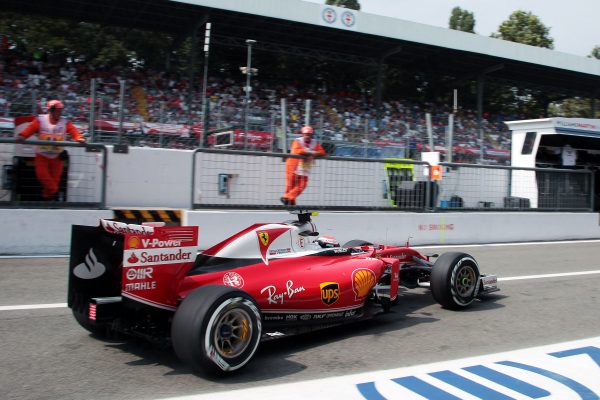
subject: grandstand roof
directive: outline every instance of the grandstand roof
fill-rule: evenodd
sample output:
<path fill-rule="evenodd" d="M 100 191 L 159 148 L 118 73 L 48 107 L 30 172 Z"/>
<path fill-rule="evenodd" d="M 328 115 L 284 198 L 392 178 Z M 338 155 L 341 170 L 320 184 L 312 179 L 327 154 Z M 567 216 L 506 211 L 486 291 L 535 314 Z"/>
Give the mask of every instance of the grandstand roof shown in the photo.
<path fill-rule="evenodd" d="M 99 23 L 184 34 L 189 33 L 195 24 L 208 17 L 213 24 L 213 42 L 244 46 L 246 38 L 257 40 L 256 48 L 265 50 L 331 58 L 353 62 L 375 64 L 385 57 L 385 62 L 412 69 L 423 68 L 454 76 L 458 79 L 472 79 L 486 72 L 491 79 L 507 80 L 528 87 L 546 87 L 565 93 L 595 97 L 600 89 L 600 61 L 555 51 L 407 21 L 298 0 L 106 0 L 102 1 L 76 0 L 2 0 L 4 10 L 83 20 Z"/>

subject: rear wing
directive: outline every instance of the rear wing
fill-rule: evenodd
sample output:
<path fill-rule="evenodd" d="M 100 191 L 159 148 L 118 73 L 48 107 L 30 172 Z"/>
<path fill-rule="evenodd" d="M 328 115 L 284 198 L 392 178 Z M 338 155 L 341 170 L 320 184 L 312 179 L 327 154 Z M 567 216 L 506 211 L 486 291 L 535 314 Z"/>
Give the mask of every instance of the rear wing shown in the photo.
<path fill-rule="evenodd" d="M 193 265 L 198 251 L 198 226 L 169 226 L 157 227 L 142 225 L 127 224 L 115 221 L 101 220 L 99 226 L 95 227 L 73 225 L 72 232 L 70 257 L 69 288 L 68 303 L 70 308 L 81 299 L 87 300 L 94 298 L 122 296 L 155 307 L 172 310 L 177 306 L 177 288 L 181 280 Z"/>

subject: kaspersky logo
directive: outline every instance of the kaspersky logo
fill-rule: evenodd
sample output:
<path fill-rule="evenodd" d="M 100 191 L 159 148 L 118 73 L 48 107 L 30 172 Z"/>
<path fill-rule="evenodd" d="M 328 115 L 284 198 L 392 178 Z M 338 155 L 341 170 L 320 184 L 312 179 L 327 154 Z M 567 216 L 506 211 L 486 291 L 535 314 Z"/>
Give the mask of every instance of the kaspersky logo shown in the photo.
<path fill-rule="evenodd" d="M 85 258 L 84 262 L 76 266 L 73 270 L 73 274 L 77 277 L 81 279 L 94 279 L 99 277 L 105 273 L 106 269 L 105 265 L 99 262 L 92 248 L 91 247 L 88 253 Z"/>

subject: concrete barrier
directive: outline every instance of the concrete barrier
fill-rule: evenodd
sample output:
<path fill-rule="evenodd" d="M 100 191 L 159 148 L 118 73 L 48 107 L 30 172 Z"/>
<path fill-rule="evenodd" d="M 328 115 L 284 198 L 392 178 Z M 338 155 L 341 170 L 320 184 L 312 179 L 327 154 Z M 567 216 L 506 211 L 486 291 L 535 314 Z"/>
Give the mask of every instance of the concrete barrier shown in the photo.
<path fill-rule="evenodd" d="M 408 239 L 412 245 L 433 245 L 592 239 L 600 239 L 599 217 L 597 213 L 514 213 L 510 212 L 494 213 L 403 213 L 323 212 L 312 218 L 321 235 L 333 235 L 342 243 L 354 239 L 364 239 L 378 244 L 403 245 Z M 68 254 L 72 224 L 97 225 L 100 218 L 113 219 L 113 210 L 67 210 L 1 209 L 2 233 L 0 237 L 0 255 Z M 234 233 L 255 223 L 295 220 L 296 216 L 286 212 L 213 210 L 182 210 L 182 225 L 199 225 L 200 233 L 199 249 L 205 249 Z"/>

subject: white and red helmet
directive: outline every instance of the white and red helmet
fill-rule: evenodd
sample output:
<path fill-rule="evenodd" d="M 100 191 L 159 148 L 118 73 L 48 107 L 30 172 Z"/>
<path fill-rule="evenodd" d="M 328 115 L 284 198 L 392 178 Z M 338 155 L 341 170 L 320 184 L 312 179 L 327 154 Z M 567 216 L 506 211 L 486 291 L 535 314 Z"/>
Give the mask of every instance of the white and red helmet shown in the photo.
<path fill-rule="evenodd" d="M 317 238 L 315 242 L 321 247 L 324 248 L 331 248 L 340 247 L 340 245 L 336 238 L 332 236 L 322 236 Z"/>

